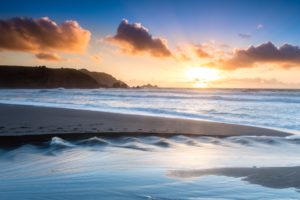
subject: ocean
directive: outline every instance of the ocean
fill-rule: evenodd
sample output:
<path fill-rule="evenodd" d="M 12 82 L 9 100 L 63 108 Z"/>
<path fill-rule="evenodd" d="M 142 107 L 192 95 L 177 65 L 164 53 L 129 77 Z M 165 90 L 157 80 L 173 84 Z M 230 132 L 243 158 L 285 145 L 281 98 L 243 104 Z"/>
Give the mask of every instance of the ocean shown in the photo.
<path fill-rule="evenodd" d="M 40 89 L 32 90 L 26 89 L 4 90 L 0 90 L 0 103 L 43 106 L 69 108 L 132 114 L 136 114 L 204 120 L 265 127 L 275 129 L 280 129 L 291 132 L 300 132 L 300 90 L 265 90 L 243 89 L 93 89 L 89 90 L 69 89 L 58 88 L 60 89 Z"/>
<path fill-rule="evenodd" d="M 287 200 L 300 199 L 300 135 L 282 137 L 260 136 L 238 136 L 223 138 L 197 136 L 193 137 L 180 135 L 166 138 L 156 136 L 118 137 L 95 137 L 82 140 L 74 140 L 70 141 L 57 137 L 40 144 L 27 144 L 12 148 L 0 148 L 0 200 L 20 199 L 24 200 L 41 199 L 70 199 L 79 200 L 112 199 L 179 200 L 183 199 L 194 200 L 237 200 L 262 199 Z M 294 133 L 300 133 L 300 90 L 261 90 L 227 89 L 116 89 L 71 90 L 59 88 L 47 90 L 43 89 L 29 90 L 20 89 L 12 90 L 0 90 L 0 103 L 68 108 L 123 113 L 206 120 L 271 128 L 284 130 Z"/>

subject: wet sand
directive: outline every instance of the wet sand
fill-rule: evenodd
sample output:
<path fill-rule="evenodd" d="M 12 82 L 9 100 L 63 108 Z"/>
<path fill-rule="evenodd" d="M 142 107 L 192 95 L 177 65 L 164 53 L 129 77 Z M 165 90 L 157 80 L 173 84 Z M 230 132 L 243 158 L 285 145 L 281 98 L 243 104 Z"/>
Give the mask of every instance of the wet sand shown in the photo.
<path fill-rule="evenodd" d="M 67 139 L 76 139 L 95 136 L 108 136 L 129 135 L 133 136 L 140 135 L 156 135 L 160 136 L 181 135 L 204 136 L 214 136 L 219 137 L 252 135 L 250 136 L 285 136 L 290 135 L 289 133 L 263 128 L 214 122 L 195 120 L 181 119 L 135 115 L 91 111 L 57 108 L 16 105 L 0 104 L 0 144 L 6 144 L 17 140 L 25 142 L 31 141 L 46 140 L 55 136 Z"/>
<path fill-rule="evenodd" d="M 272 188 L 276 188 L 280 189 L 293 187 L 294 188 L 300 189 L 300 169 L 299 165 L 294 167 L 264 167 L 258 168 L 254 167 L 250 168 L 217 168 L 213 169 L 193 170 L 174 170 L 167 173 L 168 176 L 176 178 L 181 178 L 185 179 L 189 178 L 193 178 L 210 175 L 224 176 L 237 178 L 241 178 L 246 181 L 250 183 Z"/>
<path fill-rule="evenodd" d="M 300 179 L 300 163 L 297 159 L 300 151 L 299 139 L 290 139 L 283 137 L 229 137 L 225 138 L 207 137 L 188 137 L 184 136 L 164 137 L 149 136 L 127 137 L 96 137 L 74 141 L 64 140 L 58 137 L 53 138 L 42 146 L 26 145 L 17 148 L 5 150 L 0 147 L 0 200 L 22 199 L 26 200 L 39 199 L 71 199 L 76 200 L 101 198 L 106 199 L 195 199 L 199 198 L 208 199 L 299 199 Z M 241 143 L 235 139 L 247 139 L 250 143 Z M 275 142 L 267 142 L 271 139 Z"/>

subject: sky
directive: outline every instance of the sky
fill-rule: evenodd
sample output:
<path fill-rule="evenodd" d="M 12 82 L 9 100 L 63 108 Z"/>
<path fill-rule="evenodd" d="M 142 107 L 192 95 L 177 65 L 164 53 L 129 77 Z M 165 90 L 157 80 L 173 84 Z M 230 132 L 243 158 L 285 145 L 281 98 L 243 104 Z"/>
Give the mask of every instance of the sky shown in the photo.
<path fill-rule="evenodd" d="M 92 71 L 99 71 L 109 73 L 132 86 L 150 83 L 163 87 L 194 87 L 243 88 L 300 88 L 300 43 L 299 39 L 300 31 L 300 1 L 294 0 L 276 1 L 216 0 L 204 1 L 163 0 L 157 1 L 135 0 L 111 1 L 73 0 L 48 1 L 32 0 L 22 1 L 2 0 L 0 8 L 0 65 L 23 65 L 30 66 L 45 65 L 49 67 L 69 67 L 78 69 L 85 68 Z"/>

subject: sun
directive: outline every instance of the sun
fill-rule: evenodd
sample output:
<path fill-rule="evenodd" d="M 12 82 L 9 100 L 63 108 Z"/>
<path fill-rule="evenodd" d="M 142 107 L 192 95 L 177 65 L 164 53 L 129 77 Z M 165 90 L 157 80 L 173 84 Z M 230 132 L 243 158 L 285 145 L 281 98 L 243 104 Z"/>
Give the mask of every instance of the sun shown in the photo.
<path fill-rule="evenodd" d="M 199 88 L 207 87 L 209 83 L 210 82 L 219 79 L 220 75 L 218 70 L 210 68 L 204 67 L 191 67 L 186 70 L 186 76 L 188 80 L 194 82 L 194 87 Z"/>

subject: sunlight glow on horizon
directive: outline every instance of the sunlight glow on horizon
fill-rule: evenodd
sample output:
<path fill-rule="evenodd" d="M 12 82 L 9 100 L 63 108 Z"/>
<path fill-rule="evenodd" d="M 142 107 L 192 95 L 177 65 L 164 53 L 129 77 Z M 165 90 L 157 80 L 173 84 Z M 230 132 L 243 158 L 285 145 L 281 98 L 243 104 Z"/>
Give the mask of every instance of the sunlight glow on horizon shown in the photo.
<path fill-rule="evenodd" d="M 217 80 L 220 78 L 220 74 L 219 70 L 205 67 L 191 67 L 186 70 L 186 76 L 189 81 L 193 81 L 194 83 L 193 87 L 200 88 L 207 87 L 209 83 L 209 82 Z"/>

